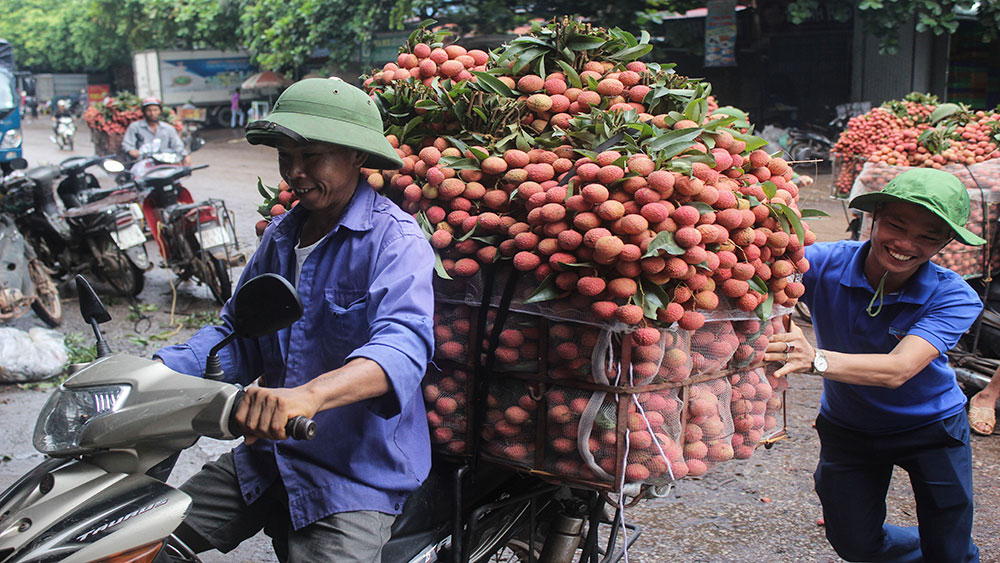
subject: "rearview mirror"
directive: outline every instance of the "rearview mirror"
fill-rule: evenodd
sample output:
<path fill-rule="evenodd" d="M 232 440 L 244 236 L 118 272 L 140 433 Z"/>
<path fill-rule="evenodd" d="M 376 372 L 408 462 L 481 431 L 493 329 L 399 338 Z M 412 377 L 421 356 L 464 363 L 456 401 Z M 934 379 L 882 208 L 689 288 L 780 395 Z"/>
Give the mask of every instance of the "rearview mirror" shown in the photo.
<path fill-rule="evenodd" d="M 22 158 L 16 158 L 10 161 L 10 166 L 12 170 L 23 170 L 28 167 L 28 163 L 26 159 Z"/>
<path fill-rule="evenodd" d="M 234 298 L 234 329 L 239 337 L 254 338 L 269 334 L 292 325 L 303 314 L 303 305 L 295 288 L 285 279 L 277 274 L 267 273 L 253 278 L 241 286 Z"/>
<path fill-rule="evenodd" d="M 281 276 L 271 273 L 265 273 L 255 277 L 243 284 L 232 298 L 233 310 L 233 328 L 234 332 L 212 347 L 206 360 L 204 377 L 208 379 L 222 379 L 224 374 L 218 352 L 227 345 L 236 337 L 255 338 L 267 335 L 292 325 L 303 314 L 303 305 L 295 288 Z"/>

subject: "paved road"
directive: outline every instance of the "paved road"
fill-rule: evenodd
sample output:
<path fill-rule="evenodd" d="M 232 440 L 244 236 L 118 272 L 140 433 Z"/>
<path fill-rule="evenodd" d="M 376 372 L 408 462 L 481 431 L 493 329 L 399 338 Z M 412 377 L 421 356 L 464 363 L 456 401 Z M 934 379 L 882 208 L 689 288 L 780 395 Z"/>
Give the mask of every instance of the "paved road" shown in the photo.
<path fill-rule="evenodd" d="M 630 561 L 748 562 L 840 561 L 826 543 L 822 529 L 816 522 L 822 512 L 811 486 L 819 444 L 811 427 L 817 408 L 821 383 L 813 376 L 792 376 L 788 396 L 788 439 L 767 450 L 759 450 L 750 461 L 725 463 L 704 478 L 682 480 L 666 498 L 645 501 L 625 512 L 628 521 L 643 526 L 642 536 L 630 554 Z M 210 163 L 210 168 L 195 173 L 186 183 L 196 198 L 217 197 L 225 199 L 235 213 L 240 240 L 251 249 L 256 241 L 253 231 L 259 198 L 255 188 L 258 176 L 272 186 L 278 181 L 273 149 L 253 147 L 229 131 L 211 131 L 207 146 L 193 156 L 196 164 Z M 140 296 L 142 303 L 160 308 L 146 313 L 150 323 L 129 321 L 126 303 L 119 300 L 110 307 L 117 319 L 108 330 L 113 348 L 147 355 L 166 341 L 180 341 L 194 330 L 196 321 L 169 336 L 177 320 L 196 319 L 191 315 L 208 314 L 215 310 L 207 289 L 188 283 L 179 285 L 173 324 L 169 315 L 174 299 L 165 271 L 156 268 L 147 274 L 147 287 Z M 35 418 L 47 391 L 0 385 L 0 487 L 4 487 L 42 459 L 29 444 Z M 977 510 L 974 534 L 983 552 L 983 561 L 1000 562 L 1000 438 L 973 438 Z M 803 192 L 804 207 L 823 208 L 832 217 L 811 223 L 822 241 L 842 238 L 846 222 L 840 203 L 826 198 L 829 177 L 823 177 L 817 186 Z M 67 157 L 48 141 L 46 126 L 38 123 L 25 126 L 26 157 L 34 165 Z M 170 481 L 180 482 L 230 445 L 203 439 L 198 445 L 186 451 Z M 892 523 L 914 523 L 913 502 L 905 475 L 896 474 L 890 494 L 889 518 Z M 204 561 L 275 561 L 265 538 L 258 536 L 230 555 L 208 554 Z M 65 333 L 87 334 L 74 309 L 76 302 L 68 294 Z M 85 126 L 79 133 L 76 154 L 88 154 L 92 151 Z M 17 323 L 20 328 L 41 324 L 28 316 Z M 152 257 L 156 248 L 148 246 Z"/>

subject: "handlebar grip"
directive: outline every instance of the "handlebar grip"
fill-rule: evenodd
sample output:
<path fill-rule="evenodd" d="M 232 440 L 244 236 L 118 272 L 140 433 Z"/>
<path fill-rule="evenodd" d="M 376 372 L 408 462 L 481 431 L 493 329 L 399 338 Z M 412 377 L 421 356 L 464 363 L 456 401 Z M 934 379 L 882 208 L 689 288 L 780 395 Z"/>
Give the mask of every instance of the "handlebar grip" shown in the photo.
<path fill-rule="evenodd" d="M 286 424 L 285 428 L 286 434 L 289 438 L 297 440 L 312 440 L 315 436 L 317 432 L 317 425 L 313 419 L 300 415 L 289 420 Z M 242 428 L 236 418 L 236 412 L 246 393 L 241 388 L 238 392 L 234 400 L 228 423 L 231 435 L 238 436 L 243 433 Z"/>
<path fill-rule="evenodd" d="M 317 430 L 317 425 L 313 419 L 300 415 L 293 418 L 286 423 L 285 431 L 288 437 L 297 440 L 311 440 L 315 437 Z"/>

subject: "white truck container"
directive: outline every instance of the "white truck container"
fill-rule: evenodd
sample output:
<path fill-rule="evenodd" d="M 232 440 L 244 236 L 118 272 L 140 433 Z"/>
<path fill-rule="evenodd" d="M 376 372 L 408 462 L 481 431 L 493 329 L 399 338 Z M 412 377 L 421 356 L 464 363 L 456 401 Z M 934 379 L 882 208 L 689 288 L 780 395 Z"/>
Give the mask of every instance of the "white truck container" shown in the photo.
<path fill-rule="evenodd" d="M 87 74 L 80 74 L 60 73 L 56 74 L 49 73 L 45 74 L 34 74 L 37 99 L 41 101 L 50 101 L 58 98 L 73 97 L 74 99 L 80 96 L 82 92 L 86 92 L 88 81 Z"/>
<path fill-rule="evenodd" d="M 143 98 L 151 96 L 161 99 L 165 105 L 172 106 L 190 104 L 207 109 L 207 120 L 228 127 L 230 119 L 232 94 L 245 79 L 256 72 L 246 51 L 192 50 L 148 50 L 134 53 L 133 64 L 137 94 Z"/>

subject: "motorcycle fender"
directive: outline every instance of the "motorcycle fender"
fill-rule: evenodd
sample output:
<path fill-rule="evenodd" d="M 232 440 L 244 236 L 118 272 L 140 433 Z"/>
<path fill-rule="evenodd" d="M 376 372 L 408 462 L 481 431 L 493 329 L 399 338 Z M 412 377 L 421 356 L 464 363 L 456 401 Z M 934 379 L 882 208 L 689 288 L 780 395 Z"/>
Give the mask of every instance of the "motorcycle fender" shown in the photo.
<path fill-rule="evenodd" d="M 49 459 L 9 489 L 0 498 L 0 512 L 4 517 L 0 524 L 0 553 L 13 549 L 11 557 L 5 563 L 58 560 L 68 563 L 96 561 L 128 549 L 163 540 L 173 532 L 183 519 L 190 505 L 190 497 L 157 480 L 142 474 L 131 475 L 107 472 L 85 461 Z"/>
<path fill-rule="evenodd" d="M 136 245 L 125 250 L 126 254 L 135 266 L 141 270 L 147 271 L 151 269 L 153 266 L 143 245 Z"/>

